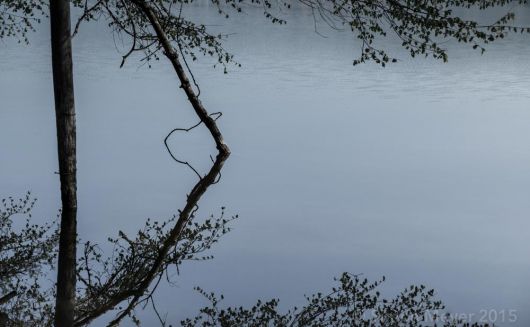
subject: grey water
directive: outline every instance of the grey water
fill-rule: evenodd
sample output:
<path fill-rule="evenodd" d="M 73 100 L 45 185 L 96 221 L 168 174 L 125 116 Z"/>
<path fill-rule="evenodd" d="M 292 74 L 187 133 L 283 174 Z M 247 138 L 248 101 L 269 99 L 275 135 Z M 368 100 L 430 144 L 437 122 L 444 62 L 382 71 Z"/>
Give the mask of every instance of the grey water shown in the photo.
<path fill-rule="evenodd" d="M 185 12 L 217 30 L 230 35 L 225 45 L 243 67 L 230 66 L 226 75 L 207 58 L 191 65 L 201 89 L 201 98 L 208 110 L 224 112 L 219 122 L 233 153 L 223 169 L 221 182 L 209 190 L 200 206 L 200 216 L 218 215 L 224 205 L 228 215 L 240 214 L 231 231 L 211 250 L 216 259 L 206 262 L 189 262 L 180 267 L 177 285 L 159 290 L 158 309 L 174 322 L 194 315 L 205 302 L 193 286 L 225 294 L 227 305 L 250 305 L 257 299 L 280 298 L 283 307 L 303 303 L 304 295 L 331 288 L 332 278 L 347 270 L 375 280 L 384 275 L 383 293 L 392 295 L 408 285 L 423 283 L 435 289 L 450 311 L 485 318 L 501 326 L 530 326 L 530 89 L 530 35 L 512 35 L 489 46 L 484 56 L 466 46 L 448 42 L 449 60 L 446 64 L 429 59 L 410 59 L 393 38 L 379 43 L 401 59 L 384 69 L 374 64 L 352 67 L 352 62 L 360 49 L 349 31 L 334 31 L 321 24 L 315 29 L 311 12 L 285 13 L 289 22 L 284 26 L 269 25 L 260 11 L 251 8 L 227 21 L 210 8 L 201 5 Z M 111 34 L 103 22 L 84 26 L 74 41 L 75 84 L 78 117 L 79 237 L 100 242 L 122 230 L 131 233 L 142 227 L 145 218 L 166 219 L 177 213 L 196 178 L 191 171 L 171 160 L 162 141 L 171 128 L 192 126 L 196 120 L 167 62 L 163 58 L 150 69 L 136 55 L 120 70 L 119 65 L 129 43 Z M 60 208 L 55 139 L 48 28 L 45 24 L 32 36 L 29 47 L 8 40 L 0 42 L 0 197 L 21 195 L 28 189 L 39 200 L 33 214 L 36 220 L 53 219 Z M 205 172 L 215 149 L 204 129 L 170 138 L 171 149 Z M 520 8 L 518 24 L 530 24 L 530 9 Z M 156 321 L 152 311 L 141 315 L 148 326 Z M 508 312 L 516 312 L 516 321 L 509 321 Z"/>

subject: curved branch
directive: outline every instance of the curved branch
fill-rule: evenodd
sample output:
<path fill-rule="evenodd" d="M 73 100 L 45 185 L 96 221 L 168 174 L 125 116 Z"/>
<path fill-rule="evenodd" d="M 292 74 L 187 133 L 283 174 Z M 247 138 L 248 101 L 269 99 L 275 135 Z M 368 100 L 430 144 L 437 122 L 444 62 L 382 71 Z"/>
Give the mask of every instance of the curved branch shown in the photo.
<path fill-rule="evenodd" d="M 178 52 L 173 46 L 153 9 L 143 0 L 130 0 L 146 17 L 156 33 L 156 37 L 166 56 L 170 61 L 181 83 L 181 87 L 185 93 L 200 121 L 194 128 L 203 123 L 210 133 L 215 143 L 218 152 L 208 173 L 196 183 L 187 197 L 186 204 L 179 214 L 178 219 L 159 249 L 150 269 L 139 279 L 136 289 L 117 294 L 112 301 L 98 308 L 86 316 L 77 319 L 75 326 L 83 326 L 105 313 L 113 309 L 117 304 L 131 298 L 126 308 L 118 314 L 116 318 L 110 322 L 107 326 L 117 326 L 123 318 L 131 314 L 135 307 L 147 297 L 151 296 L 152 292 L 148 292 L 149 288 L 153 282 L 163 271 L 165 261 L 171 250 L 177 243 L 188 222 L 192 219 L 199 201 L 210 186 L 218 182 L 218 177 L 225 162 L 230 154 L 229 148 L 225 143 L 222 135 L 215 121 L 220 117 L 220 113 L 209 114 L 202 104 L 194 90 L 179 58 Z"/>
<path fill-rule="evenodd" d="M 179 59 L 178 53 L 172 45 L 170 40 L 161 25 L 156 15 L 150 6 L 144 0 L 131 0 L 146 16 L 154 29 L 158 39 L 165 53 L 165 56 L 170 60 L 181 83 L 181 87 L 185 92 L 197 115 L 205 125 L 211 134 L 216 144 L 219 154 L 224 154 L 227 158 L 231 152 L 228 147 L 224 142 L 223 136 L 218 128 L 214 118 L 212 118 L 202 104 L 192 87 L 189 79 Z"/>

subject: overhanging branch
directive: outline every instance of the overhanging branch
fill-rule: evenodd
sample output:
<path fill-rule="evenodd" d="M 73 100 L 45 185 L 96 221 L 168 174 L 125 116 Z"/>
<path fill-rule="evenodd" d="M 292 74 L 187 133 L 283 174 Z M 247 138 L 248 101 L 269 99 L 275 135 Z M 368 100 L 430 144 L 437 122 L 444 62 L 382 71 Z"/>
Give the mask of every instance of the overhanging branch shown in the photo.
<path fill-rule="evenodd" d="M 147 19 L 156 34 L 157 40 L 163 50 L 165 55 L 170 61 L 185 93 L 197 116 L 209 131 L 215 143 L 218 152 L 208 173 L 199 179 L 187 197 L 186 204 L 179 214 L 178 219 L 158 249 L 156 256 L 151 265 L 138 281 L 134 289 L 116 294 L 112 300 L 107 302 L 76 320 L 76 326 L 83 326 L 112 309 L 118 304 L 130 298 L 126 308 L 119 313 L 115 319 L 110 322 L 107 326 L 117 326 L 123 318 L 131 314 L 135 307 L 144 300 L 145 296 L 151 296 L 152 292 L 148 291 L 154 280 L 164 272 L 165 264 L 172 248 L 176 245 L 187 224 L 193 216 L 198 203 L 209 187 L 217 182 L 222 168 L 230 153 L 229 147 L 225 144 L 222 134 L 216 124 L 217 114 L 209 114 L 199 99 L 192 86 L 179 57 L 179 53 L 172 44 L 153 9 L 144 0 L 130 0 Z"/>

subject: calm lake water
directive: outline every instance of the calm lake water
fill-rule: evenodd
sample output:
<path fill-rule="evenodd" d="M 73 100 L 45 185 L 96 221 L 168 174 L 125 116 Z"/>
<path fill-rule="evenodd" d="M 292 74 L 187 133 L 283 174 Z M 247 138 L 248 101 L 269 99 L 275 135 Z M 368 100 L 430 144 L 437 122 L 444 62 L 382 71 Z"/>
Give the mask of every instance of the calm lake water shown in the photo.
<path fill-rule="evenodd" d="M 350 64 L 359 50 L 350 33 L 319 28 L 324 37 L 315 34 L 310 12 L 287 13 L 287 26 L 271 26 L 253 9 L 232 20 L 224 20 L 202 5 L 186 13 L 231 36 L 226 44 L 243 68 L 232 67 L 226 76 L 206 60 L 192 66 L 202 91 L 201 96 L 208 110 L 225 113 L 219 122 L 233 153 L 225 167 L 221 182 L 210 190 L 201 204 L 200 213 L 205 217 L 226 205 L 228 214 L 240 214 L 233 231 L 214 248 L 215 261 L 182 265 L 177 287 L 160 289 L 159 307 L 173 321 L 194 315 L 205 302 L 192 288 L 197 285 L 226 295 L 226 304 L 250 304 L 259 298 L 280 297 L 284 306 L 302 303 L 304 294 L 330 289 L 333 277 L 346 270 L 375 280 L 385 274 L 384 294 L 393 294 L 412 283 L 423 283 L 436 289 L 450 311 L 481 316 L 485 310 L 493 310 L 500 316 L 495 322 L 502 326 L 530 326 L 530 92 L 530 36 L 512 36 L 491 46 L 484 55 L 448 42 L 450 63 L 445 64 L 425 59 L 411 60 L 392 38 L 382 43 L 403 60 L 385 69 L 372 64 L 354 67 Z M 180 208 L 196 176 L 171 160 L 161 141 L 172 128 L 191 126 L 196 120 L 167 62 L 162 60 L 149 69 L 133 57 L 123 69 L 118 69 L 125 47 L 100 24 L 86 25 L 74 42 L 79 161 L 79 236 L 101 242 L 120 231 L 135 232 L 147 217 L 167 219 Z M 37 219 L 54 218 L 60 206 L 57 169 L 48 29 L 46 25 L 33 36 L 30 47 L 7 41 L 0 44 L 0 196 L 21 195 L 28 189 L 39 199 L 34 214 Z M 205 171 L 215 150 L 204 129 L 171 138 L 172 149 Z M 508 323 L 500 318 L 501 311 L 517 310 L 517 323 Z M 519 10 L 520 24 L 530 24 L 530 8 Z M 155 316 L 148 311 L 144 320 L 148 326 Z"/>

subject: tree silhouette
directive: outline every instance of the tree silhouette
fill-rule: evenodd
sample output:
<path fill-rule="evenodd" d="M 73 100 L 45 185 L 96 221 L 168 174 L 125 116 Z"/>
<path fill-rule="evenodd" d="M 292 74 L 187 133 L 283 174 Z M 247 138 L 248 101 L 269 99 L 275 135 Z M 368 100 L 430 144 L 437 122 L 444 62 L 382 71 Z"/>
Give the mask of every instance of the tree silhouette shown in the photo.
<path fill-rule="evenodd" d="M 216 123 L 221 114 L 208 112 L 200 100 L 200 91 L 186 60 L 198 60 L 201 55 L 210 56 L 226 70 L 227 65 L 237 64 L 232 54 L 223 47 L 224 35 L 210 33 L 207 27 L 182 14 L 184 7 L 193 4 L 191 0 L 51 0 L 50 17 L 52 21 L 52 44 L 61 186 L 63 208 L 60 232 L 56 320 L 56 326 L 83 326 L 110 312 L 116 313 L 109 326 L 117 325 L 127 316 L 134 318 L 134 310 L 139 304 L 151 302 L 159 283 L 170 267 L 178 267 L 185 260 L 209 258 L 200 256 L 229 230 L 223 214 L 199 223 L 194 221 L 200 200 L 211 186 L 219 181 L 221 169 L 231 153 Z M 188 194 L 184 207 L 172 218 L 164 222 L 148 222 L 133 238 L 119 231 L 118 237 L 109 240 L 116 250 L 107 256 L 89 241 L 83 244 L 83 255 L 76 260 L 76 232 L 75 127 L 69 21 L 70 3 L 82 10 L 73 31 L 74 36 L 84 23 L 102 19 L 119 35 L 128 38 L 130 47 L 122 57 L 122 66 L 134 52 L 141 52 L 147 62 L 166 57 L 180 83 L 175 89 L 183 91 L 199 120 L 198 124 L 186 130 L 202 126 L 208 130 L 218 152 L 205 176 L 197 173 L 199 179 Z M 428 56 L 447 62 L 448 54 L 441 41 L 456 40 L 482 52 L 487 44 L 505 36 L 509 32 L 530 32 L 528 28 L 510 25 L 515 15 L 510 11 L 488 24 L 465 18 L 455 10 L 486 9 L 524 1 L 494 0 L 429 0 L 419 1 L 397 0 L 301 0 L 297 1 L 243 0 L 210 0 L 217 12 L 226 18 L 237 19 L 237 15 L 250 7 L 259 8 L 271 23 L 284 24 L 280 9 L 292 9 L 295 4 L 304 6 L 330 26 L 337 29 L 349 29 L 360 42 L 359 54 L 352 59 L 354 65 L 370 61 L 384 66 L 399 59 L 381 46 L 381 39 L 394 34 L 412 57 Z M 441 307 L 423 287 L 414 287 L 386 305 L 378 306 L 378 294 L 374 303 L 372 291 L 378 284 L 369 284 L 349 275 L 343 275 L 338 293 L 333 296 L 310 298 L 308 306 L 282 315 L 276 311 L 276 302 L 261 303 L 250 309 L 217 311 L 217 300 L 211 296 L 213 307 L 204 311 L 196 320 L 182 322 L 188 324 L 209 321 L 223 325 L 242 319 L 259 322 L 257 312 L 271 321 L 289 321 L 294 326 L 324 326 L 339 319 L 352 323 L 357 321 L 357 311 L 350 311 L 349 305 L 381 310 L 375 322 L 386 323 L 397 316 L 390 310 L 416 310 L 420 313 Z M 0 0 L 0 37 L 16 37 L 27 42 L 27 35 L 47 12 L 47 2 L 40 0 Z M 28 324 L 45 321 L 51 325 L 48 299 L 36 296 L 30 301 L 48 309 L 33 317 L 10 317 L 11 321 L 24 321 Z M 351 296 L 359 291 L 367 297 L 361 306 Z M 7 292 L 0 306 L 4 308 L 16 300 Z M 75 276 L 80 280 L 76 286 Z"/>

